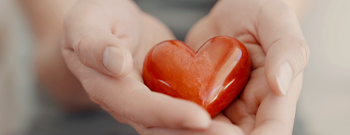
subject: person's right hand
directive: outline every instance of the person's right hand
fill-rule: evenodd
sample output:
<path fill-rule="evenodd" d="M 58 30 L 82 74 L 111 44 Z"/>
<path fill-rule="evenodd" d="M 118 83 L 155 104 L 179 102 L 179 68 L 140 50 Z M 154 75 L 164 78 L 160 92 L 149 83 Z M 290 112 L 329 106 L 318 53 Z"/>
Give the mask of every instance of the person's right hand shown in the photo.
<path fill-rule="evenodd" d="M 208 39 L 215 36 L 224 35 L 234 37 L 241 41 L 246 47 L 250 55 L 252 67 L 250 77 L 242 93 L 222 112 L 232 123 L 237 125 L 243 130 L 245 134 L 254 135 L 291 135 L 295 116 L 297 102 L 302 88 L 303 78 L 303 71 L 308 62 L 309 56 L 309 50 L 295 14 L 287 5 L 279 0 L 220 0 L 213 8 L 209 14 L 198 22 L 190 31 L 187 38 L 187 43 L 194 48 L 198 48 Z"/>
<path fill-rule="evenodd" d="M 73 74 L 79 79 L 92 101 L 98 104 L 120 122 L 129 124 L 141 134 L 177 134 L 181 135 L 190 134 L 230 134 L 241 130 L 231 124 L 222 123 L 219 116 L 212 121 L 207 112 L 197 104 L 150 91 L 143 83 L 141 72 L 142 67 L 145 56 L 152 46 L 163 40 L 174 39 L 173 35 L 163 24 L 152 17 L 142 12 L 132 1 L 126 0 L 87 0 L 78 2 L 66 16 L 64 26 L 65 30 L 64 41 L 62 48 L 62 53 L 67 65 Z"/>

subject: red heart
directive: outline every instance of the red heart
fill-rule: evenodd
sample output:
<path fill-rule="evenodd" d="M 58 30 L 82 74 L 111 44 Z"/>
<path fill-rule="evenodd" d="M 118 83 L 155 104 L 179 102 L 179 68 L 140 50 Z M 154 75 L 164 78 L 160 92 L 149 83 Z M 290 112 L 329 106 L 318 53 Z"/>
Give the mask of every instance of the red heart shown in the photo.
<path fill-rule="evenodd" d="M 184 43 L 180 41 L 176 40 L 165 41 L 153 47 L 147 55 L 144 62 L 143 69 L 143 75 L 144 83 L 153 91 L 163 93 L 173 97 L 180 98 L 192 101 L 200 105 L 207 110 L 212 117 L 219 113 L 233 101 L 243 89 L 249 77 L 251 69 L 250 57 L 248 52 L 244 45 L 236 39 L 228 36 L 219 36 L 213 38 L 208 41 L 196 52 Z"/>

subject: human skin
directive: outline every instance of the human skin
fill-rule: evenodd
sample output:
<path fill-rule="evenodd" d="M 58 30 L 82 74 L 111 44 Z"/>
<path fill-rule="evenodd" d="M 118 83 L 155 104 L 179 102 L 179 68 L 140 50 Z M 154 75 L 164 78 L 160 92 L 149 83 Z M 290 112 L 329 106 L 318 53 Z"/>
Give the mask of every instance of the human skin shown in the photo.
<path fill-rule="evenodd" d="M 91 101 L 78 80 L 71 72 L 64 61 L 61 52 L 61 43 L 63 32 L 63 18 L 76 1 L 77 0 L 54 0 L 50 1 L 42 0 L 18 0 L 23 8 L 30 22 L 36 39 L 36 43 L 33 50 L 34 50 L 33 57 L 34 67 L 39 82 L 42 86 L 46 93 L 48 93 L 59 107 L 68 113 L 98 109 L 98 106 Z"/>
<path fill-rule="evenodd" d="M 84 108 L 94 107 L 84 90 L 85 90 L 93 101 L 99 104 L 120 122 L 131 124 L 138 132 L 145 134 L 240 134 L 244 133 L 287 134 L 291 134 L 291 130 L 293 126 L 295 106 L 301 88 L 302 74 L 298 74 L 294 76 L 294 80 L 285 96 L 280 97 L 276 96 L 271 92 L 264 73 L 265 63 L 265 55 L 270 53 L 265 53 L 263 49 L 255 46 L 252 50 L 246 45 L 252 56 L 256 56 L 252 60 L 254 70 L 244 92 L 239 99 L 232 103 L 230 107 L 224 111 L 224 115 L 218 115 L 211 121 L 205 111 L 190 102 L 171 98 L 164 95 L 149 92 L 148 88 L 143 85 L 140 76 L 141 65 L 144 56 L 149 48 L 161 41 L 174 38 L 165 26 L 152 17 L 141 12 L 138 19 L 142 20 L 142 30 L 136 30 L 140 37 L 151 36 L 147 38 L 137 38 L 131 35 L 129 40 L 140 40 L 135 42 L 141 42 L 145 44 L 128 44 L 128 40 L 118 43 L 124 36 L 115 35 L 117 39 L 110 33 L 104 33 L 101 29 L 106 30 L 110 32 L 110 28 L 100 27 L 103 25 L 95 25 L 97 29 L 90 30 L 90 34 L 97 34 L 90 41 L 97 43 L 101 43 L 104 47 L 114 45 L 129 53 L 132 59 L 127 66 L 132 67 L 121 74 L 109 71 L 104 65 L 103 60 L 103 48 L 93 49 L 94 44 L 86 45 L 86 48 L 80 49 L 74 48 L 79 39 L 68 31 L 70 30 L 82 33 L 86 32 L 85 28 L 72 30 L 74 22 L 80 22 L 73 18 L 83 16 L 78 13 L 73 16 L 74 10 L 69 14 L 74 17 L 66 17 L 66 32 L 63 53 L 65 57 L 65 63 L 59 50 L 57 41 L 62 37 L 63 29 L 62 25 L 63 17 L 74 2 L 62 1 L 69 4 L 63 4 L 59 10 L 57 18 L 57 22 L 42 22 L 33 17 L 37 37 L 42 45 L 37 48 L 37 67 L 40 79 L 51 88 L 52 95 L 57 96 L 56 100 L 66 106 L 75 106 L 67 108 L 75 108 L 79 106 L 85 106 Z M 201 23 L 206 25 L 203 20 L 193 28 L 189 34 L 187 42 L 196 50 L 197 43 L 203 43 L 207 35 L 202 35 L 201 39 L 196 39 L 194 36 Z M 84 2 L 79 2 L 73 9 L 83 11 L 90 14 L 89 18 L 102 11 L 91 8 Z M 41 3 L 43 8 L 32 8 L 38 5 L 28 3 L 27 6 L 33 15 L 38 15 L 36 10 L 47 10 L 48 1 L 45 7 L 45 2 L 38 0 L 33 2 Z M 254 112 L 231 111 L 244 105 L 247 106 L 246 109 L 250 109 Z M 161 101 L 171 105 L 179 107 L 172 110 L 167 110 L 166 104 L 160 104 L 156 101 Z M 277 22 L 282 19 L 271 13 L 266 14 L 272 16 L 272 22 Z M 45 25 L 38 25 L 39 22 L 56 26 L 54 27 L 41 28 Z M 247 6 L 251 8 L 260 8 L 258 7 L 252 7 L 260 0 L 257 0 Z M 82 19 L 82 24 L 88 24 L 90 19 Z M 281 95 L 278 89 L 272 89 L 276 95 Z M 61 74 L 51 74 L 53 73 L 64 73 L 64 77 L 56 78 Z M 265 86 L 261 90 L 250 86 L 257 86 Z M 111 1 L 100 1 L 102 6 Z M 108 8 L 103 12 L 116 10 L 113 8 Z M 299 27 L 294 16 L 293 23 Z M 110 35 L 109 38 L 101 37 L 105 34 Z M 147 113 L 140 115 L 140 109 Z M 238 113 L 237 117 L 232 117 L 235 112 Z M 46 60 L 41 58 L 55 58 L 50 60 Z M 246 101 L 255 101 L 246 105 Z M 223 34 L 212 32 L 211 35 Z M 106 24 L 104 21 L 94 23 Z M 280 1 L 274 1 L 269 4 L 277 3 Z M 245 39 L 237 38 L 247 43 Z M 94 54 L 85 57 L 84 54 Z M 154 39 L 145 41 L 143 39 Z M 76 98 L 77 95 L 83 98 Z M 146 105 L 142 103 L 152 103 Z M 82 88 L 79 81 L 83 84 Z M 197 129 L 206 129 L 199 131 Z M 113 100 L 122 101 L 117 102 Z M 233 122 L 238 125 L 230 123 Z M 70 73 L 73 72 L 74 76 Z"/>
<path fill-rule="evenodd" d="M 239 97 L 228 106 L 223 112 L 224 116 L 233 123 L 239 126 L 245 134 L 260 135 L 267 135 L 276 134 L 283 135 L 292 134 L 296 105 L 301 90 L 303 71 L 308 62 L 309 54 L 309 50 L 303 35 L 296 16 L 292 9 L 282 2 L 277 0 L 266 0 L 254 1 L 238 0 L 232 1 L 226 0 L 222 0 L 215 5 L 210 13 L 196 24 L 190 31 L 185 42 L 196 49 L 208 38 L 220 35 L 228 35 L 236 38 L 242 42 L 247 48 L 251 56 L 252 66 L 252 70 L 250 78 L 245 88 Z"/>
<path fill-rule="evenodd" d="M 141 134 L 157 134 L 160 129 L 154 128 L 184 130 L 187 129 L 204 129 L 208 127 L 211 122 L 209 114 L 199 106 L 194 103 L 150 91 L 143 83 L 141 72 L 144 58 L 150 48 L 156 44 L 164 40 L 174 39 L 174 37 L 167 27 L 151 16 L 144 13 L 131 1 L 97 0 L 99 1 L 82 1 L 76 4 L 65 18 L 64 27 L 65 25 L 64 44 L 62 48 L 62 53 L 69 68 L 82 84 L 91 99 L 114 117 L 119 122 L 126 123 L 132 126 Z M 122 64 L 124 70 L 115 70 L 107 66 L 109 60 Z M 121 56 L 117 54 L 117 50 L 123 52 L 122 59 L 112 59 Z"/>

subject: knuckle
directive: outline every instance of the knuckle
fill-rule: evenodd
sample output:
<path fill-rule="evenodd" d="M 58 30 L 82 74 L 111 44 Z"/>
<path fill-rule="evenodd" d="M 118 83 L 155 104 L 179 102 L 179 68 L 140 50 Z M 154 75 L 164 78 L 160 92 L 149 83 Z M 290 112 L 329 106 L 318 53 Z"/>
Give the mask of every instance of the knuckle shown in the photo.
<path fill-rule="evenodd" d="M 85 49 L 87 45 L 87 44 L 91 42 L 91 40 L 88 35 L 84 35 L 82 36 L 78 36 L 75 40 L 74 38 L 73 44 L 73 48 L 75 52 L 79 54 L 83 52 Z"/>
<path fill-rule="evenodd" d="M 303 69 L 307 66 L 309 59 L 310 55 L 310 51 L 308 46 L 304 40 L 298 39 L 296 41 L 297 49 L 296 64 L 297 62 L 298 69 Z"/>
<path fill-rule="evenodd" d="M 89 43 L 93 42 L 92 41 L 92 40 L 88 35 L 84 35 L 82 36 L 77 37 L 79 38 L 74 39 L 73 44 L 73 48 L 74 52 L 80 56 L 79 58 L 82 63 L 86 65 L 88 62 L 87 57 L 80 57 L 82 56 L 86 56 L 86 52 L 88 51 Z"/>

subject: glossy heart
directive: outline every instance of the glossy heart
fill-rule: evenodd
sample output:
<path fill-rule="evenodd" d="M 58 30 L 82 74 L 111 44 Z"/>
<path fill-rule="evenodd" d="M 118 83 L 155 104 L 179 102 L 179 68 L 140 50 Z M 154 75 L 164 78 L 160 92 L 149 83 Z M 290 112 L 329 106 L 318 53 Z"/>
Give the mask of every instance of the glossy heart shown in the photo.
<path fill-rule="evenodd" d="M 143 74 L 144 83 L 153 91 L 163 93 L 173 97 L 180 98 L 192 101 L 200 105 L 207 110 L 212 117 L 219 113 L 225 108 L 237 97 L 244 87 L 249 77 L 251 69 L 251 65 L 249 53 L 243 44 L 234 38 L 226 36 L 218 36 L 209 40 L 196 52 L 184 43 L 180 41 L 176 40 L 165 41 L 153 47 L 147 55 L 144 62 L 142 76 Z"/>

